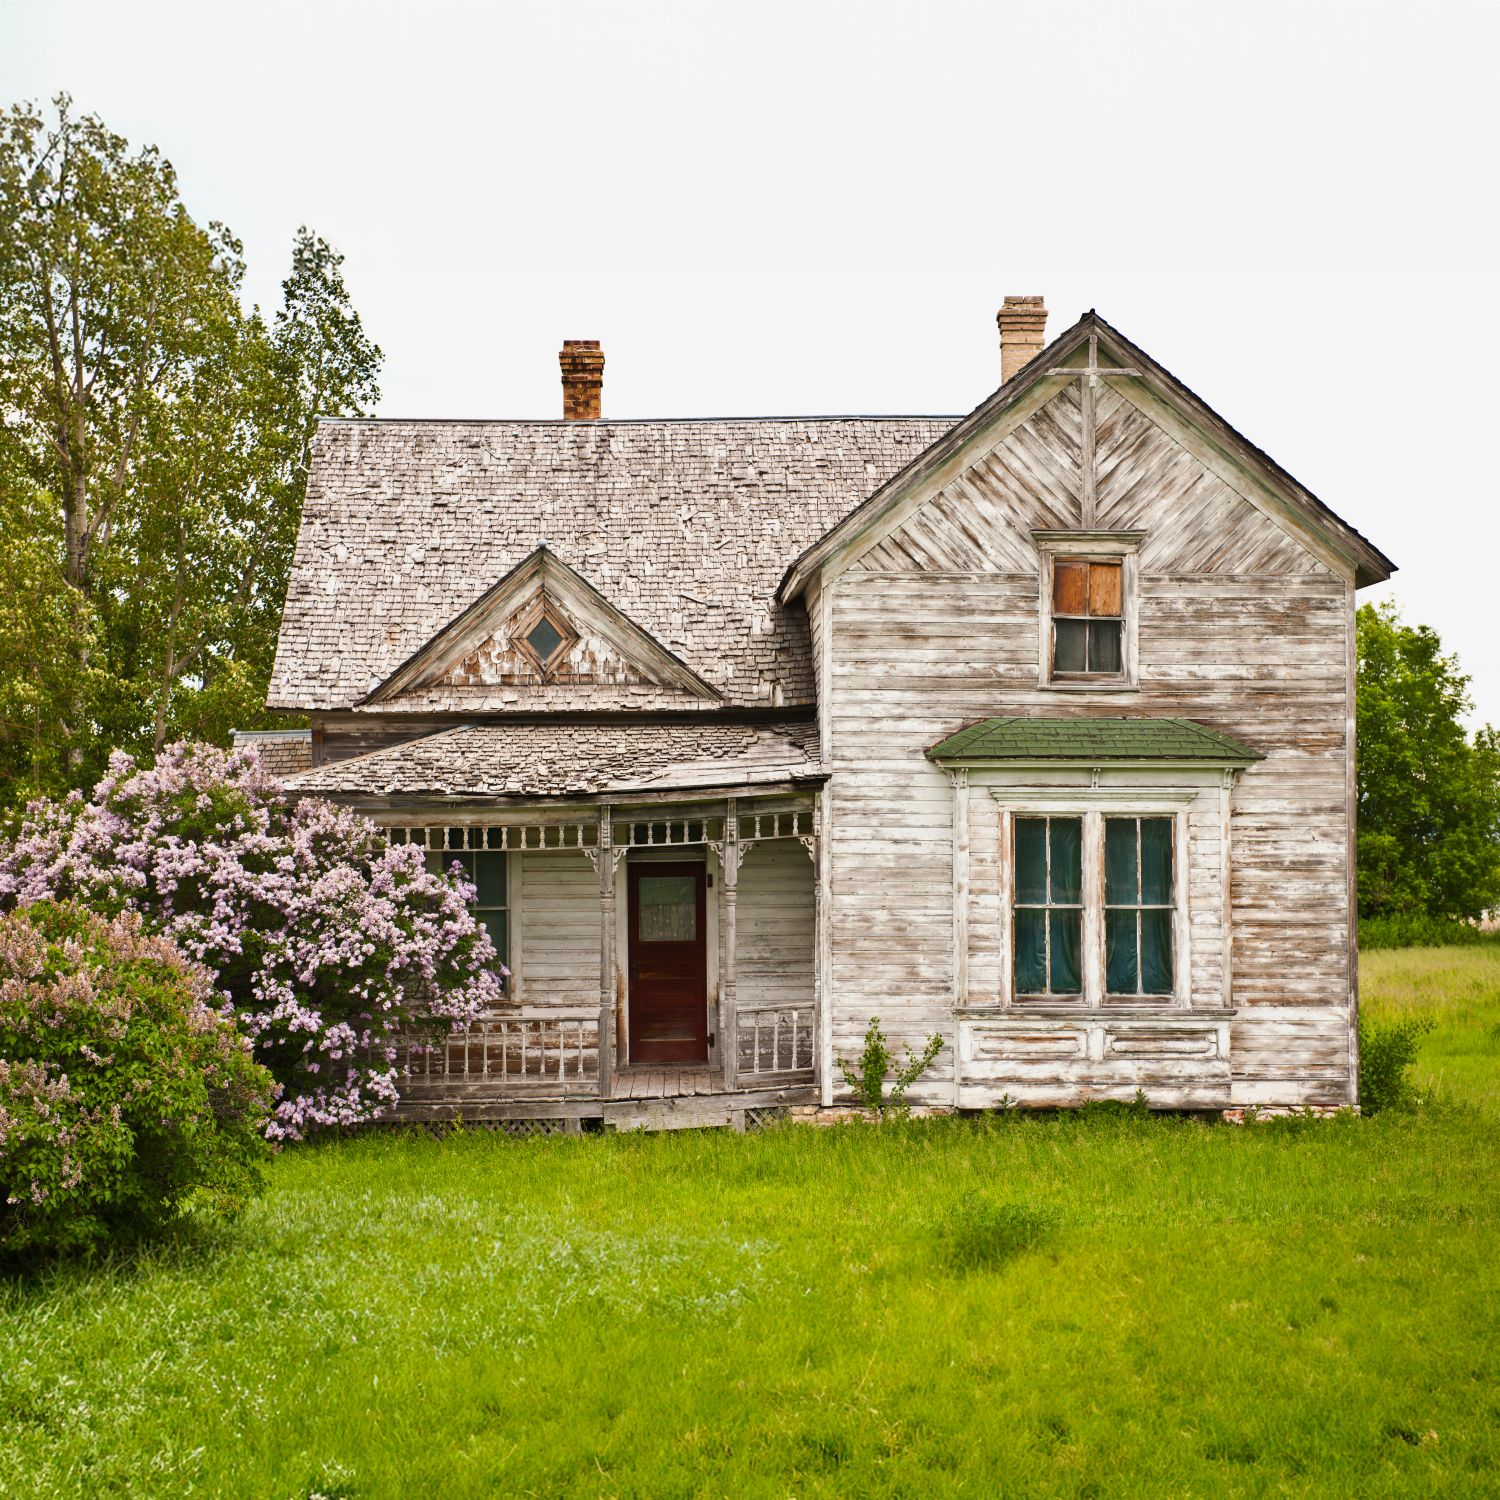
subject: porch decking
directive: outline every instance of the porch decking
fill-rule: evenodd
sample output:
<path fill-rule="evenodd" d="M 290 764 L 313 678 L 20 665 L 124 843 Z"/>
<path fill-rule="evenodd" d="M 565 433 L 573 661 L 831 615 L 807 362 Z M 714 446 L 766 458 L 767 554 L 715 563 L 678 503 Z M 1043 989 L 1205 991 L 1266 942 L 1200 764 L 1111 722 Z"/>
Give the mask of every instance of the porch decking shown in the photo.
<path fill-rule="evenodd" d="M 816 1102 L 809 1009 L 787 1006 L 778 1011 L 746 1014 L 737 1082 L 728 1085 L 722 1069 L 709 1064 L 626 1065 L 613 1070 L 604 1089 L 599 1086 L 597 1011 L 543 1012 L 524 1010 L 480 1021 L 465 1031 L 406 1051 L 399 1059 L 401 1102 L 390 1118 L 396 1122 L 554 1120 L 578 1129 L 585 1120 L 616 1129 L 661 1129 L 722 1126 L 737 1128 L 771 1110 Z"/>

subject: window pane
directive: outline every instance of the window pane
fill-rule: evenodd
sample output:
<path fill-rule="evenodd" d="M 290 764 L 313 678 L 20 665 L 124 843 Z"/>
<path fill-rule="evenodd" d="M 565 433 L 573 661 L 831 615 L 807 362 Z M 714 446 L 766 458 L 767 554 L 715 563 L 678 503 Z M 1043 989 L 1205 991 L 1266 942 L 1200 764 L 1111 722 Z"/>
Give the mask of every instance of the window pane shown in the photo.
<path fill-rule="evenodd" d="M 1054 565 L 1054 589 L 1053 608 L 1055 614 L 1084 616 L 1087 612 L 1088 590 L 1088 564 L 1059 562 Z"/>
<path fill-rule="evenodd" d="M 1082 822 L 1081 818 L 1054 818 L 1050 820 L 1051 838 L 1051 900 L 1053 904 L 1076 904 L 1081 898 L 1081 856 Z"/>
<path fill-rule="evenodd" d="M 1106 936 L 1106 990 L 1112 994 L 1137 994 L 1136 910 L 1132 908 L 1127 910 L 1110 910 L 1105 913 Z"/>
<path fill-rule="evenodd" d="M 1167 910 L 1142 910 L 1141 915 L 1141 991 L 1150 994 L 1170 994 L 1173 988 L 1172 973 L 1172 913 Z"/>
<path fill-rule="evenodd" d="M 1051 991 L 1058 994 L 1075 994 L 1080 992 L 1081 911 L 1075 910 L 1053 910 L 1049 913 L 1051 926 Z"/>
<path fill-rule="evenodd" d="M 508 914 L 503 911 L 481 911 L 476 914 L 478 922 L 487 930 L 501 962 L 508 964 L 509 960 L 508 947 Z"/>
<path fill-rule="evenodd" d="M 1159 817 L 1141 819 L 1141 858 L 1142 904 L 1173 905 L 1172 856 L 1172 822 L 1170 818 Z"/>
<path fill-rule="evenodd" d="M 1088 670 L 1097 673 L 1119 673 L 1122 668 L 1122 648 L 1121 644 L 1122 622 L 1117 620 L 1087 621 L 1088 651 Z"/>
<path fill-rule="evenodd" d="M 565 638 L 544 614 L 532 627 L 526 637 L 527 642 L 544 664 Z"/>
<path fill-rule="evenodd" d="M 1088 613 L 1092 617 L 1121 615 L 1122 583 L 1122 569 L 1120 564 L 1093 563 L 1089 568 Z"/>
<path fill-rule="evenodd" d="M 1105 843 L 1106 905 L 1134 904 L 1137 899 L 1137 820 L 1132 818 L 1106 818 L 1105 823 Z"/>
<path fill-rule="evenodd" d="M 1088 622 L 1081 620 L 1055 620 L 1054 625 L 1054 671 L 1061 673 L 1082 672 L 1087 669 L 1086 652 Z"/>
<path fill-rule="evenodd" d="M 1015 912 L 1015 987 L 1018 994 L 1044 994 L 1046 987 L 1045 927 L 1046 913 L 1038 909 L 1020 908 Z"/>
<path fill-rule="evenodd" d="M 424 861 L 429 871 L 450 877 L 456 864 L 464 878 L 472 880 L 472 860 L 470 856 L 452 851 L 431 850 L 425 854 Z"/>
<path fill-rule="evenodd" d="M 483 908 L 501 908 L 508 904 L 506 882 L 506 857 L 504 853 L 478 852 L 470 856 L 474 863 L 476 884 L 478 892 L 476 905 Z"/>
<path fill-rule="evenodd" d="M 1015 824 L 1016 878 L 1016 902 L 1025 905 L 1038 905 L 1046 903 L 1046 820 L 1038 818 L 1017 818 Z"/>
<path fill-rule="evenodd" d="M 696 881 L 690 876 L 643 876 L 639 883 L 638 937 L 643 941 L 693 941 L 696 937 Z"/>

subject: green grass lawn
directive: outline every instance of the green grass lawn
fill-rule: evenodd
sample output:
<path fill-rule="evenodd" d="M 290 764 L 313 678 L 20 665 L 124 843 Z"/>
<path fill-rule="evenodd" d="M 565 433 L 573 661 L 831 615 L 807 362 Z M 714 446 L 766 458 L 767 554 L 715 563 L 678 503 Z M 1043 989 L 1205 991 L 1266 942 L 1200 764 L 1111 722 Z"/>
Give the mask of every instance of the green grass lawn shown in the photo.
<path fill-rule="evenodd" d="M 1425 1108 L 1376 1118 L 1238 1127 L 1112 1116 L 925 1121 L 900 1127 L 548 1139 L 370 1137 L 285 1153 L 274 1166 L 269 1193 L 238 1226 L 109 1267 L 64 1269 L 32 1283 L 0 1282 L 0 1494 L 23 1496 L 402 1496 L 1482 1495 L 1496 1493 L 1500 1461 L 1497 1029 L 1500 1025 L 1500 948 L 1371 955 L 1365 1001 L 1376 1015 L 1419 1005 L 1443 1017 L 1424 1049 Z"/>

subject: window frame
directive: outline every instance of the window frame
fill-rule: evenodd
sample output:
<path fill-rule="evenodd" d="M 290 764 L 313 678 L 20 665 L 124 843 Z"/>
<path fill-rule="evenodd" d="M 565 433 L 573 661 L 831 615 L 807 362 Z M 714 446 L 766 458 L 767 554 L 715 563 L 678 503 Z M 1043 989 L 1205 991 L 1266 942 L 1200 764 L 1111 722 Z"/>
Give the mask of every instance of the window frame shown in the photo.
<path fill-rule="evenodd" d="M 509 632 L 510 642 L 534 667 L 543 680 L 549 680 L 556 668 L 580 638 L 578 631 L 546 593 L 538 593 L 515 618 Z M 529 640 L 529 635 L 544 619 L 560 637 L 558 644 L 543 658 Z"/>
<path fill-rule="evenodd" d="M 1045 827 L 1043 838 L 1045 854 L 1044 879 L 1046 900 L 1039 902 L 1023 902 L 1018 899 L 1019 892 L 1013 885 L 1010 925 L 1013 945 L 1019 924 L 1019 914 L 1026 909 L 1044 913 L 1043 955 L 1048 989 L 1026 992 L 1026 1003 L 1081 1004 L 1084 998 L 1085 913 L 1087 894 L 1084 865 L 1082 817 L 1076 813 L 1018 812 L 1012 818 L 1011 843 L 1013 867 L 1019 867 L 1017 852 L 1018 824 L 1023 820 L 1041 822 Z M 1054 902 L 1052 887 L 1053 849 L 1052 825 L 1055 820 L 1079 823 L 1080 883 L 1077 902 Z M 1077 991 L 1056 991 L 1052 989 L 1052 913 L 1072 911 L 1079 912 L 1079 972 L 1080 986 Z M 1011 980 L 1014 985 L 1015 967 L 1012 959 Z"/>
<path fill-rule="evenodd" d="M 1000 977 L 1002 1005 L 1021 1013 L 1055 1012 L 1060 1014 L 1105 1013 L 1133 1010 L 1164 1012 L 1188 1009 L 1191 1003 L 1191 972 L 1188 837 L 1189 811 L 1197 793 L 1140 791 L 1106 798 L 1068 797 L 1060 788 L 1058 797 L 1002 803 L 1000 823 Z M 1015 982 L 1016 882 L 1015 847 L 1017 819 L 1040 817 L 1077 817 L 1082 819 L 1082 995 L 1077 998 L 1017 993 Z M 1169 817 L 1172 821 L 1172 991 L 1162 994 L 1111 994 L 1106 989 L 1104 823 L 1109 817 L 1134 818 Z"/>
<path fill-rule="evenodd" d="M 477 868 L 469 863 L 480 857 L 497 858 L 504 861 L 502 882 L 505 899 L 504 906 L 468 904 L 469 912 L 480 920 L 487 913 L 503 912 L 505 917 L 506 939 L 504 951 L 497 951 L 500 961 L 509 970 L 509 976 L 501 982 L 506 999 L 514 999 L 516 990 L 516 915 L 519 869 L 518 850 L 464 849 L 425 850 L 423 859 L 429 869 L 449 877 L 454 862 L 462 865 L 466 875 L 478 895 Z"/>
<path fill-rule="evenodd" d="M 1139 574 L 1139 547 L 1146 533 L 1138 531 L 1037 530 L 1031 533 L 1039 551 L 1038 687 L 1054 691 L 1093 692 L 1137 691 L 1139 681 L 1138 622 Z M 1121 566 L 1121 671 L 1105 673 L 1055 672 L 1053 662 L 1055 569 L 1058 562 L 1094 562 Z"/>

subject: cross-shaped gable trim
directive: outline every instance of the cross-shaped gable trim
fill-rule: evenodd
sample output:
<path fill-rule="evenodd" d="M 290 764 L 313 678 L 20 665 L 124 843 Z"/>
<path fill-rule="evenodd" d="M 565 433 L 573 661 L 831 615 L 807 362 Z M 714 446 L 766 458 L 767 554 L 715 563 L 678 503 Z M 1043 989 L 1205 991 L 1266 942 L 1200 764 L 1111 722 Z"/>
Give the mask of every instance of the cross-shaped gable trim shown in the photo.
<path fill-rule="evenodd" d="M 355 706 L 366 707 L 385 702 L 430 682 L 486 640 L 533 593 L 546 600 L 569 621 L 597 631 L 649 678 L 693 697 L 718 701 L 723 695 L 648 632 L 634 622 L 543 544 L 428 640 Z"/>
<path fill-rule="evenodd" d="M 1028 419 L 1070 381 L 1084 378 L 1088 387 L 1102 379 L 1154 421 L 1169 428 L 1207 466 L 1289 532 L 1362 586 L 1386 580 L 1395 570 L 1394 563 L 1161 366 L 1091 310 L 977 408 L 804 551 L 785 571 L 778 593 L 783 603 L 796 599 L 815 577 L 838 573 L 876 538 L 893 528 L 1008 433 Z M 1080 358 L 1096 366 L 1092 380 L 1087 365 L 1079 367 Z"/>

